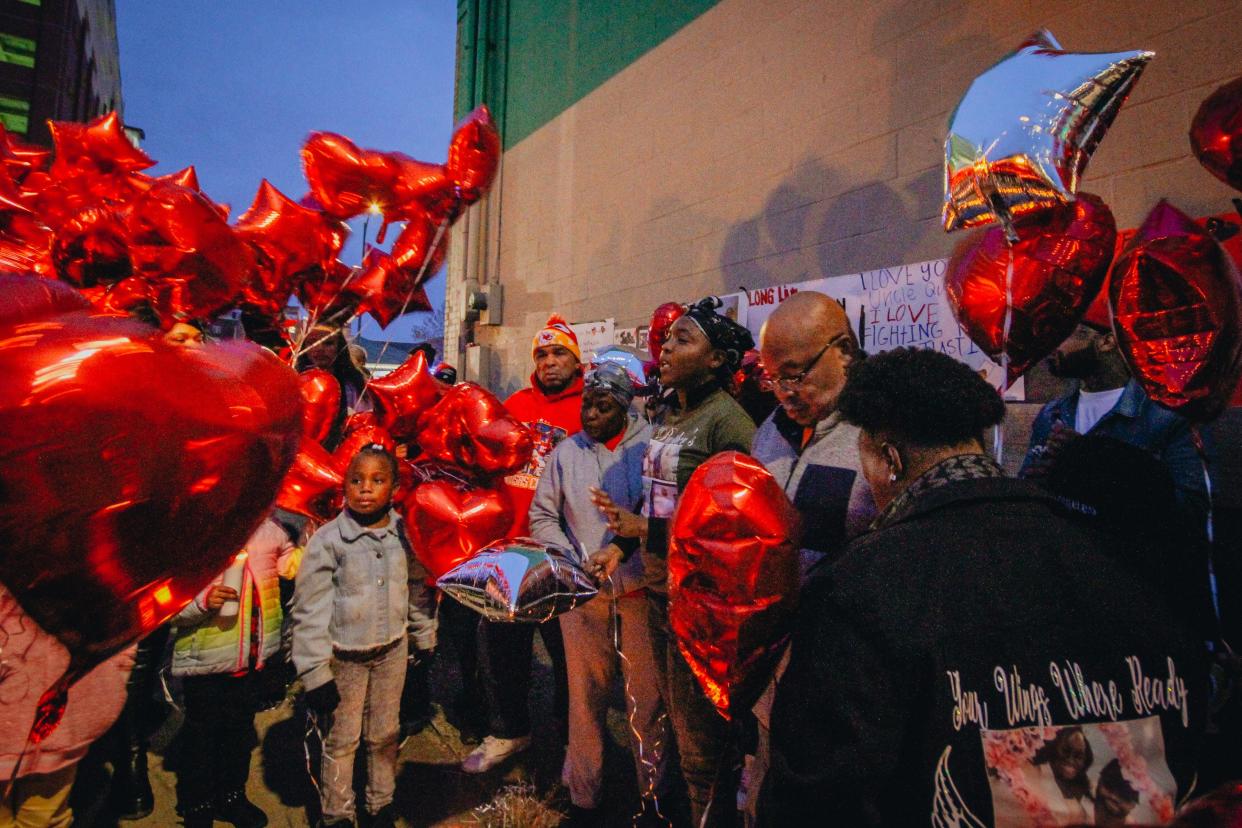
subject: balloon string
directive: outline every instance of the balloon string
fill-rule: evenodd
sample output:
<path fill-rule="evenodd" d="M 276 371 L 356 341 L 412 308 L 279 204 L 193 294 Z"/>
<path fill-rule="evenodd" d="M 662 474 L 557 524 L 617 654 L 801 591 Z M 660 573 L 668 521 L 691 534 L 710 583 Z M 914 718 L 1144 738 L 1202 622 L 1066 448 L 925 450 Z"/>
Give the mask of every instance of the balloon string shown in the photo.
<path fill-rule="evenodd" d="M 1221 613 L 1218 590 L 1218 583 L 1215 570 L 1213 553 L 1214 537 L 1213 489 L 1208 457 L 1198 427 L 1194 426 L 1192 430 L 1192 441 L 1201 464 L 1207 499 L 1207 510 L 1205 526 L 1206 535 L 1209 547 L 1208 552 L 1208 575 L 1210 592 L 1215 615 L 1219 624 L 1221 617 Z"/>
<path fill-rule="evenodd" d="M 1008 351 L 1008 343 L 1012 324 L 1013 308 L 1013 279 L 1015 254 L 1012 244 L 1009 244 L 1005 280 L 1005 311 L 1002 329 L 1000 360 L 1000 366 L 1002 374 L 1001 383 L 1001 391 L 1002 399 L 1009 386 L 1009 369 L 1010 361 Z M 994 428 L 994 454 L 996 462 L 1003 465 L 1004 459 L 1004 432 L 1001 424 L 997 424 Z"/>
<path fill-rule="evenodd" d="M 627 722 L 637 749 L 637 756 L 644 778 L 640 781 L 640 802 L 651 801 L 656 817 L 665 825 L 672 825 L 671 820 L 661 812 L 658 796 L 655 789 L 663 756 L 663 741 L 661 736 L 664 732 L 667 715 L 663 708 L 656 722 L 656 735 L 649 751 L 635 721 L 638 705 L 631 683 L 631 664 L 622 647 L 621 622 L 617 599 L 610 599 L 610 624 L 615 651 L 623 664 L 623 681 L 627 704 Z M 643 814 L 641 809 L 632 817 L 632 824 L 637 826 Z M 613 586 L 612 576 L 608 575 L 607 582 Z"/>
<path fill-rule="evenodd" d="M 440 223 L 434 236 L 428 253 L 425 257 L 414 282 L 415 286 L 408 294 L 398 316 L 404 315 L 405 311 L 413 297 L 414 290 L 422 283 L 426 272 L 430 264 L 434 260 L 436 251 L 447 229 L 449 220 L 446 216 Z M 381 361 L 393 339 L 393 335 L 390 335 L 383 345 L 376 359 L 377 364 Z M 371 384 L 369 379 L 367 385 Z"/>

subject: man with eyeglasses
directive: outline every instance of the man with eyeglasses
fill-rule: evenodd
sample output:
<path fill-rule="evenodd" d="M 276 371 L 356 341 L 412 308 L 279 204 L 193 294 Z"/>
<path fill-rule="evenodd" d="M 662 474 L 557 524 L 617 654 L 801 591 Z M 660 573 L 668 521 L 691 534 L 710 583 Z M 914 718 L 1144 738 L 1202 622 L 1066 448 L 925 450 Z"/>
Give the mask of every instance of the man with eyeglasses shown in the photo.
<path fill-rule="evenodd" d="M 849 538 L 865 529 L 877 515 L 870 489 L 859 472 L 858 429 L 842 421 L 835 409 L 849 363 L 861 355 L 843 307 L 823 293 L 802 290 L 785 300 L 766 321 L 759 336 L 764 385 L 775 393 L 780 405 L 757 430 L 751 453 L 766 466 L 782 486 L 802 517 L 802 565 L 804 574 L 836 557 Z M 768 762 L 768 722 L 775 684 L 787 661 L 787 654 L 778 666 L 770 685 L 754 708 L 758 729 L 755 755 L 747 757 L 743 783 L 747 824 L 753 823 L 757 797 Z"/>

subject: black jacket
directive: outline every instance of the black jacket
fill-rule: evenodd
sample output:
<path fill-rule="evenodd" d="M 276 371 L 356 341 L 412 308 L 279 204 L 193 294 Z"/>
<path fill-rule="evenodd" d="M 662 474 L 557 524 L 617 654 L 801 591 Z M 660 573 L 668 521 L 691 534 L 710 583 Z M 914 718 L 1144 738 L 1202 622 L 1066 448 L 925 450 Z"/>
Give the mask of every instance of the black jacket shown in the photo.
<path fill-rule="evenodd" d="M 1122 796 L 1136 817 L 1168 806 L 1159 793 L 1170 788 L 1166 765 L 1181 796 L 1190 785 L 1206 703 L 1206 666 L 1200 649 L 1150 586 L 1124 569 L 1104 539 L 1064 518 L 1056 501 L 1025 480 L 990 478 L 959 481 L 923 493 L 904 517 L 853 542 L 837 565 L 808 584 L 803 595 L 789 666 L 778 686 L 772 717 L 772 765 L 759 806 L 762 824 L 916 825 L 957 826 L 1032 824 L 1031 811 L 1045 804 L 1057 822 L 1076 807 L 1090 824 L 1097 790 L 1115 784 L 1118 769 L 1133 782 Z M 1078 748 L 1078 766 L 1066 799 L 1048 757 L 1063 743 Z M 1023 746 L 1005 755 L 996 752 L 1016 739 Z M 1057 729 L 1074 725 L 1083 730 L 1056 737 Z"/>

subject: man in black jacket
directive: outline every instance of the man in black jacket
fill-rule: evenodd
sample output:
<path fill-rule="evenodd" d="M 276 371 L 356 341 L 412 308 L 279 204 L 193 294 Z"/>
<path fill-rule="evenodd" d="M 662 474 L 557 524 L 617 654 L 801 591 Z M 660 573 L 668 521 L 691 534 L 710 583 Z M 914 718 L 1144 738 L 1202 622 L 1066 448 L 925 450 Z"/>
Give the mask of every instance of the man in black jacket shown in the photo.
<path fill-rule="evenodd" d="M 1121 777 L 1138 796 L 1129 813 L 1135 822 L 1164 822 L 1190 786 L 1206 700 L 1206 668 L 1193 639 L 1155 590 L 1115 560 L 1102 537 L 1067 520 L 1057 501 L 1026 481 L 1008 479 L 983 452 L 982 431 L 1003 417 L 1003 405 L 993 389 L 962 365 L 936 352 L 900 349 L 854 364 L 837 407 L 859 429 L 861 462 L 881 512 L 873 531 L 853 542 L 841 560 L 805 588 L 788 669 L 778 686 L 772 718 L 772 764 L 759 817 L 767 825 L 817 824 L 966 826 L 1092 823 L 1102 771 Z"/>

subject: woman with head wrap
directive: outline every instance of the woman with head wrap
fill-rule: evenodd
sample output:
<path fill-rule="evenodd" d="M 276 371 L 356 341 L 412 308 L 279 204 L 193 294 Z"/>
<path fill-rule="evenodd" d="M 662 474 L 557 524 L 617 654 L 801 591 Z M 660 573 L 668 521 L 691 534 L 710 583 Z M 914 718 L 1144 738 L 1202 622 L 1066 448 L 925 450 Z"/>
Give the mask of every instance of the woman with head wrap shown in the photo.
<path fill-rule="evenodd" d="M 653 433 L 643 460 L 643 502 L 640 516 L 622 509 L 598 489 L 593 494 L 617 539 L 592 557 L 592 567 L 602 580 L 645 539 L 644 566 L 653 584 L 649 591 L 658 663 L 663 662 L 662 693 L 671 720 L 691 805 L 693 824 L 699 825 L 711 801 L 727 748 L 728 726 L 705 696 L 679 651 L 668 639 L 667 530 L 676 502 L 695 469 L 714 454 L 729 450 L 749 452 L 755 429 L 752 419 L 726 390 L 746 351 L 755 346 L 748 330 L 717 311 L 721 301 L 711 296 L 689 307 L 671 326 L 659 358 L 660 381 L 666 392 L 652 415 Z M 729 811 L 732 794 L 721 785 L 716 797 L 720 816 Z"/>

